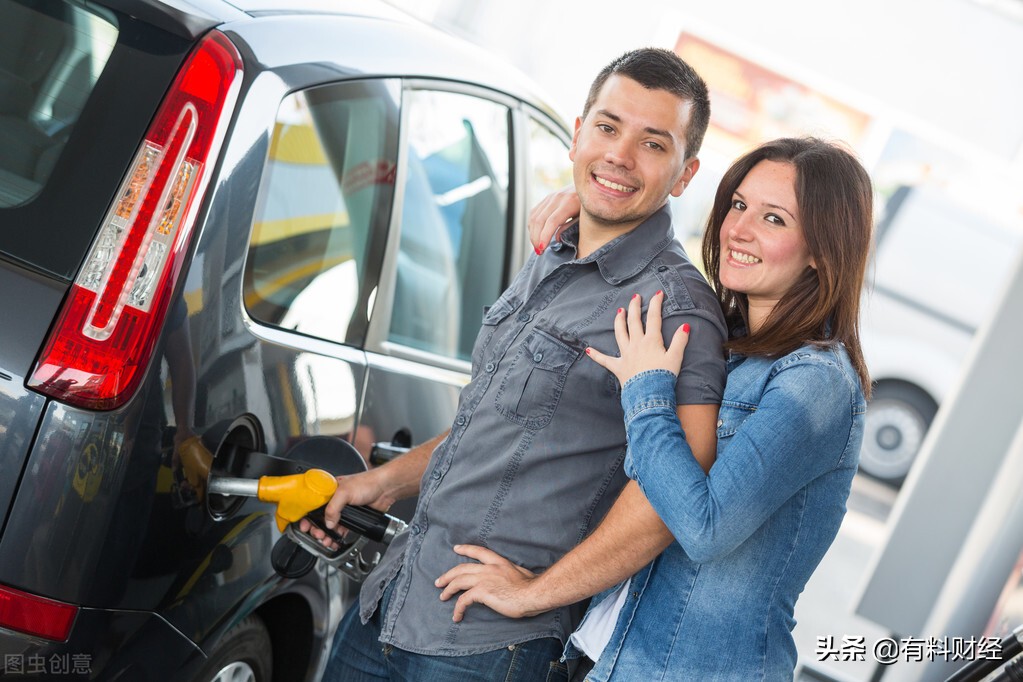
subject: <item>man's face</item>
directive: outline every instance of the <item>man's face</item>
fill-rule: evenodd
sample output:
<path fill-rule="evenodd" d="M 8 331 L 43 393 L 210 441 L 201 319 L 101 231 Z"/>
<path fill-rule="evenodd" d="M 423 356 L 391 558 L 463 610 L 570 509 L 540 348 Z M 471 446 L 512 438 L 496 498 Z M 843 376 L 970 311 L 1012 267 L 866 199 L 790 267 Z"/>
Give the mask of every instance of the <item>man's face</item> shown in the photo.
<path fill-rule="evenodd" d="M 685 135 L 689 120 L 690 103 L 664 90 L 649 90 L 628 77 L 612 75 L 605 83 L 584 119 L 577 119 L 570 156 L 574 164 L 574 183 L 582 205 L 582 219 L 596 226 L 631 229 L 647 218 L 665 203 L 669 194 L 678 197 L 699 167 L 697 158 L 686 162 Z"/>

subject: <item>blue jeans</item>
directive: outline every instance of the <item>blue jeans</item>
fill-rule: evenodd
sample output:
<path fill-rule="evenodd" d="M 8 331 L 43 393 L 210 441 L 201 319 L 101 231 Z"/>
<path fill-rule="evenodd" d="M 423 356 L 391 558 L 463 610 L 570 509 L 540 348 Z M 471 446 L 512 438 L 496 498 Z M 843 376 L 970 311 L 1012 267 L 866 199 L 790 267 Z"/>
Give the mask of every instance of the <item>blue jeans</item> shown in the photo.
<path fill-rule="evenodd" d="M 433 656 L 408 652 L 380 642 L 381 616 L 389 601 L 392 584 L 385 592 L 379 606 L 368 623 L 363 625 L 359 617 L 358 600 L 348 611 L 339 625 L 322 682 L 500 682 L 568 682 L 567 667 L 559 661 L 564 647 L 557 638 L 538 639 L 480 654 L 461 656 Z"/>

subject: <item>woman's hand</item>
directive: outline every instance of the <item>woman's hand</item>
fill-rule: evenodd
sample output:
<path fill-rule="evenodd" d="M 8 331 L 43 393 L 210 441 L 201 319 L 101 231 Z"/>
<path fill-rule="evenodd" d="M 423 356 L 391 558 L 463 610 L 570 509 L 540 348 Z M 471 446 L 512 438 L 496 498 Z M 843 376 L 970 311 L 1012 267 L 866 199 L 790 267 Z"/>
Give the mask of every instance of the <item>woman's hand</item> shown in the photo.
<path fill-rule="evenodd" d="M 439 599 L 446 601 L 461 591 L 454 608 L 453 622 L 461 622 L 467 608 L 474 603 L 480 603 L 507 617 L 519 618 L 538 614 L 546 610 L 531 598 L 529 587 L 536 578 L 534 573 L 509 561 L 500 555 L 486 548 L 473 545 L 455 545 L 453 549 L 457 554 L 474 559 L 480 563 L 463 563 L 452 568 L 435 581 L 436 586 L 443 589 Z"/>
<path fill-rule="evenodd" d="M 558 239 L 562 230 L 578 217 L 581 207 L 580 202 L 573 185 L 549 195 L 539 202 L 530 212 L 528 220 L 528 229 L 530 241 L 538 255 L 554 240 Z"/>
<path fill-rule="evenodd" d="M 627 312 L 620 308 L 614 322 L 615 336 L 620 352 L 620 357 L 608 356 L 588 346 L 586 353 L 596 362 L 613 373 L 623 386 L 631 378 L 640 372 L 656 369 L 665 369 L 678 376 L 689 336 L 689 324 L 683 324 L 675 333 L 668 348 L 665 349 L 662 338 L 662 318 L 663 292 L 659 291 L 652 297 L 647 314 L 647 323 L 645 331 L 641 317 L 641 297 L 636 293 L 630 302 Z"/>

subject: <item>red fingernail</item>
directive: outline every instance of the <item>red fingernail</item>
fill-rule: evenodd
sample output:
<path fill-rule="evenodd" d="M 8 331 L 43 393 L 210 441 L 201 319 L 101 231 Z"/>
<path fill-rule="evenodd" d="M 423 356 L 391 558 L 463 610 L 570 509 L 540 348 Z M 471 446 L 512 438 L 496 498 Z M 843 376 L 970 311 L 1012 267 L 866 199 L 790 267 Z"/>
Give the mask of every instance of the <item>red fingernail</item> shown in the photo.
<path fill-rule="evenodd" d="M 632 298 L 635 299 L 639 297 L 639 294 L 634 294 Z"/>
<path fill-rule="evenodd" d="M 663 290 L 658 290 L 655 295 L 661 295 L 663 294 Z"/>
<path fill-rule="evenodd" d="M 533 251 L 537 254 L 535 255 L 541 255 L 542 251 L 539 247 L 535 247 Z"/>
<path fill-rule="evenodd" d="M 687 322 L 682 325 L 683 332 L 688 334 L 690 331 L 690 326 Z"/>
<path fill-rule="evenodd" d="M 585 351 L 587 355 L 590 355 L 591 353 L 591 348 L 586 348 Z"/>
<path fill-rule="evenodd" d="M 538 251 L 541 252 L 542 252 L 545 250 L 546 246 L 546 244 L 542 243 L 540 243 L 538 247 Z"/>
<path fill-rule="evenodd" d="M 618 314 L 620 314 L 622 313 L 624 309 L 623 308 L 619 308 L 617 311 Z"/>

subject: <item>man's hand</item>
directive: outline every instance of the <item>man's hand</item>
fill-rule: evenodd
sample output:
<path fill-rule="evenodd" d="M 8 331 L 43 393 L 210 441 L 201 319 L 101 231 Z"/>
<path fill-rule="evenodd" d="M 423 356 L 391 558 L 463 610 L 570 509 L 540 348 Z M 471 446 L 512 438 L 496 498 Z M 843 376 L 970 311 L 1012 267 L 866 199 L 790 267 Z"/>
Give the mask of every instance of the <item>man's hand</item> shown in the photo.
<path fill-rule="evenodd" d="M 385 497 L 385 490 L 379 475 L 379 468 L 369 471 L 351 475 L 337 477 L 338 487 L 325 508 L 324 519 L 328 528 L 333 529 L 338 526 L 341 509 L 348 505 L 367 505 L 385 512 L 395 500 Z M 300 530 L 313 536 L 329 549 L 336 550 L 338 546 L 324 532 L 303 518 L 299 523 Z"/>
<path fill-rule="evenodd" d="M 327 527 L 334 530 L 338 525 L 341 509 L 347 505 L 364 505 L 386 512 L 395 501 L 418 495 L 420 482 L 433 451 L 448 436 L 446 431 L 426 442 L 414 447 L 404 454 L 386 464 L 358 474 L 337 477 L 338 487 L 325 509 L 324 517 Z M 336 549 L 337 545 L 322 531 L 303 518 L 299 525 L 300 530 L 310 534 L 328 548 Z"/>
<path fill-rule="evenodd" d="M 445 573 L 434 582 L 436 586 L 443 589 L 439 599 L 446 601 L 456 594 L 462 592 L 455 604 L 452 621 L 459 622 L 463 619 L 466 610 L 471 604 L 480 603 L 507 617 L 520 618 L 535 615 L 548 610 L 550 606 L 544 607 L 530 589 L 536 578 L 535 574 L 524 568 L 514 564 L 491 550 L 476 545 L 456 545 L 452 548 L 457 554 L 474 559 L 480 563 L 459 564 Z"/>
<path fill-rule="evenodd" d="M 529 239 L 537 254 L 542 253 L 548 244 L 559 238 L 562 230 L 578 217 L 581 207 L 580 201 L 573 185 L 546 196 L 531 210 L 528 219 L 528 225 Z"/>
<path fill-rule="evenodd" d="M 662 337 L 662 318 L 663 292 L 659 291 L 652 298 L 648 308 L 646 330 L 641 319 L 641 298 L 637 293 L 630 301 L 627 313 L 620 308 L 615 320 L 615 336 L 620 352 L 620 357 L 608 356 L 592 348 L 587 348 L 586 352 L 594 361 L 615 374 L 622 386 L 631 378 L 642 371 L 657 369 L 666 369 L 678 377 L 689 336 L 689 324 L 684 324 L 677 329 L 669 347 L 665 349 Z"/>

